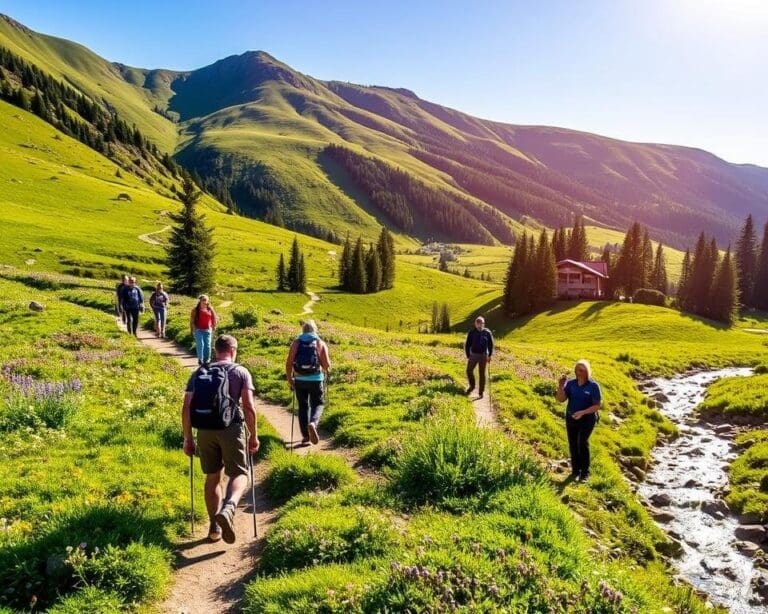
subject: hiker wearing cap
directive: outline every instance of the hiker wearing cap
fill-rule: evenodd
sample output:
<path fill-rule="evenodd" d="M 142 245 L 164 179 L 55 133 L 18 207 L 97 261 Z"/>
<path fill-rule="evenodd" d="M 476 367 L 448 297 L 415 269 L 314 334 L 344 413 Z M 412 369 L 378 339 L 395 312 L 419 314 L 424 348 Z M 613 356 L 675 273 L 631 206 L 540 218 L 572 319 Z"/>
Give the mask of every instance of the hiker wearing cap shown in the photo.
<path fill-rule="evenodd" d="M 202 471 L 206 474 L 204 495 L 210 523 L 209 539 L 216 542 L 223 537 L 226 543 L 235 543 L 234 518 L 238 503 L 248 486 L 249 454 L 255 454 L 259 449 L 253 393 L 255 389 L 249 371 L 236 363 L 238 341 L 230 335 L 222 335 L 215 341 L 215 361 L 199 368 L 191 377 L 186 388 L 182 413 L 184 452 L 191 457 L 198 451 Z M 197 428 L 197 444 L 193 437 L 193 428 Z M 228 478 L 225 485 L 224 475 Z"/>
<path fill-rule="evenodd" d="M 121 281 L 116 285 L 115 300 L 115 310 L 116 316 L 120 318 L 124 326 L 127 325 L 127 315 L 123 306 L 123 294 L 124 290 L 128 285 L 129 279 L 129 275 L 123 275 Z"/>
<path fill-rule="evenodd" d="M 475 321 L 475 325 L 468 333 L 465 342 L 465 352 L 467 360 L 467 375 L 469 386 L 465 394 L 470 394 L 474 391 L 476 383 L 474 373 L 475 367 L 479 367 L 479 398 L 483 398 L 486 382 L 486 368 L 488 363 L 490 363 L 494 347 L 494 341 L 491 331 L 485 328 L 485 321 L 482 316 L 478 316 Z"/>
<path fill-rule="evenodd" d="M 303 323 L 301 334 L 291 345 L 285 365 L 287 380 L 297 398 L 300 430 L 302 435 L 302 445 L 319 443 L 317 428 L 324 409 L 325 397 L 325 385 L 331 369 L 328 347 L 319 337 L 314 319 Z"/>
<path fill-rule="evenodd" d="M 575 363 L 575 378 L 569 380 L 566 374 L 559 379 L 556 394 L 557 402 L 567 402 L 565 419 L 571 458 L 572 478 L 581 481 L 586 481 L 590 473 L 590 459 L 589 438 L 597 422 L 602 399 L 600 386 L 592 377 L 591 366 L 587 360 L 581 359 Z"/>
<path fill-rule="evenodd" d="M 159 339 L 165 337 L 165 332 L 169 299 L 168 294 L 164 291 L 162 282 L 158 282 L 155 287 L 154 291 L 150 297 L 149 302 L 154 314 L 155 329 L 156 335 Z"/>
<path fill-rule="evenodd" d="M 191 312 L 190 321 L 190 331 L 195 341 L 195 346 L 199 365 L 210 362 L 211 348 L 211 341 L 217 327 L 217 316 L 213 308 L 210 304 L 209 297 L 204 294 L 199 296 L 198 302 Z"/>
<path fill-rule="evenodd" d="M 140 313 L 144 312 L 144 297 L 141 288 L 137 285 L 135 277 L 131 276 L 128 280 L 128 285 L 123 288 L 122 295 L 122 302 L 123 308 L 126 314 L 126 324 L 128 332 L 134 336 L 137 336 L 138 325 Z"/>

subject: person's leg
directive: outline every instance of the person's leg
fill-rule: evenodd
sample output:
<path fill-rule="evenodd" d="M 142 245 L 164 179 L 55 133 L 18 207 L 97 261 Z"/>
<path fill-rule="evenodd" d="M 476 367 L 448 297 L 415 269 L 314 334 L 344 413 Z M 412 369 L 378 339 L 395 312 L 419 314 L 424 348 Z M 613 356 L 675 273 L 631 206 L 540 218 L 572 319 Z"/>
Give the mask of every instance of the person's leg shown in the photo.
<path fill-rule="evenodd" d="M 205 502 L 211 525 L 215 522 L 215 516 L 221 507 L 224 491 L 222 483 L 223 479 L 223 469 L 220 469 L 217 473 L 206 474 L 205 487 Z"/>
<path fill-rule="evenodd" d="M 313 382 L 311 387 L 309 396 L 310 400 L 310 411 L 308 428 L 310 440 L 313 444 L 319 443 L 319 438 L 317 430 L 318 425 L 323 413 L 325 401 L 324 396 L 324 382 Z"/>
<path fill-rule="evenodd" d="M 582 417 L 580 421 L 578 436 L 578 448 L 580 472 L 580 476 L 583 480 L 589 477 L 590 469 L 590 456 L 589 439 L 594 428 L 596 420 L 593 415 Z"/>
<path fill-rule="evenodd" d="M 204 354 L 203 362 L 208 363 L 211 359 L 211 346 L 212 330 L 203 331 L 203 356 Z"/>
<path fill-rule="evenodd" d="M 222 531 L 223 538 L 226 543 L 234 543 L 236 538 L 234 531 L 234 516 L 239 502 L 248 486 L 248 469 L 247 430 L 244 423 L 234 423 L 225 429 L 218 432 L 222 448 L 224 471 L 229 478 L 223 503 L 215 518 Z"/>
<path fill-rule="evenodd" d="M 194 334 L 196 355 L 199 363 L 203 363 L 203 342 L 204 344 L 203 335 L 204 331 L 199 329 L 195 329 Z"/>
<path fill-rule="evenodd" d="M 303 440 L 302 443 L 306 443 L 310 439 L 308 426 L 310 409 L 310 391 L 307 382 L 297 380 L 295 383 L 295 392 L 297 401 L 299 425 Z"/>
<path fill-rule="evenodd" d="M 474 390 L 476 382 L 475 381 L 474 370 L 477 363 L 476 359 L 470 355 L 467 362 L 467 368 L 466 372 L 468 381 L 468 387 L 467 394 L 471 393 Z"/>
<path fill-rule="evenodd" d="M 156 336 L 160 336 L 160 310 L 154 308 L 153 312 L 155 329 Z"/>
<path fill-rule="evenodd" d="M 479 396 L 483 397 L 486 383 L 486 368 L 487 360 L 484 356 L 477 361 L 478 365 L 479 373 Z"/>
<path fill-rule="evenodd" d="M 131 309 L 129 312 L 130 331 L 132 335 L 137 336 L 137 332 L 139 320 L 139 309 Z"/>
<path fill-rule="evenodd" d="M 206 477 L 204 487 L 204 496 L 210 524 L 208 537 L 213 541 L 218 541 L 221 537 L 221 530 L 218 526 L 215 518 L 221 506 L 224 493 L 223 484 L 223 452 L 218 440 L 218 432 L 199 428 L 197 436 L 197 452 L 199 456 L 201 468 Z"/>
<path fill-rule="evenodd" d="M 161 329 L 160 331 L 161 337 L 165 337 L 167 317 L 167 309 L 162 309 L 160 310 L 161 318 Z"/>
<path fill-rule="evenodd" d="M 572 476 L 578 476 L 580 472 L 580 458 L 578 444 L 578 438 L 579 426 L 578 421 L 566 417 L 566 425 L 569 448 L 571 459 L 571 470 Z"/>

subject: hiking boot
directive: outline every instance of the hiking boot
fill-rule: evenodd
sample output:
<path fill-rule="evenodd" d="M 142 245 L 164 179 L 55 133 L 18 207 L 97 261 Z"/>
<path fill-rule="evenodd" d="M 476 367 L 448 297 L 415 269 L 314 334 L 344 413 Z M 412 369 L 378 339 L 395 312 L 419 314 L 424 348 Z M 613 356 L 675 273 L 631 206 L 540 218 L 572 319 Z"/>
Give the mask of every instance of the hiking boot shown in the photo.
<path fill-rule="evenodd" d="M 311 443 L 317 445 L 319 442 L 319 438 L 316 425 L 313 423 L 309 423 L 308 427 L 309 435 L 309 439 Z"/>
<path fill-rule="evenodd" d="M 211 523 L 209 529 L 208 538 L 210 542 L 217 542 L 222 539 L 222 530 L 215 521 Z"/>
<path fill-rule="evenodd" d="M 483 399 L 484 395 L 484 393 L 482 392 L 480 392 L 478 398 L 479 399 Z"/>
<path fill-rule="evenodd" d="M 302 438 L 302 439 L 300 443 L 301 446 L 306 446 L 310 444 L 310 439 L 308 438 Z"/>
<path fill-rule="evenodd" d="M 586 482 L 590 479 L 590 474 L 587 472 L 583 472 L 579 474 L 578 481 L 582 483 Z"/>
<path fill-rule="evenodd" d="M 226 501 L 221 510 L 216 514 L 215 519 L 221 530 L 224 542 L 228 544 L 231 544 L 235 542 L 236 538 L 234 531 L 234 525 L 235 505 L 230 501 Z"/>

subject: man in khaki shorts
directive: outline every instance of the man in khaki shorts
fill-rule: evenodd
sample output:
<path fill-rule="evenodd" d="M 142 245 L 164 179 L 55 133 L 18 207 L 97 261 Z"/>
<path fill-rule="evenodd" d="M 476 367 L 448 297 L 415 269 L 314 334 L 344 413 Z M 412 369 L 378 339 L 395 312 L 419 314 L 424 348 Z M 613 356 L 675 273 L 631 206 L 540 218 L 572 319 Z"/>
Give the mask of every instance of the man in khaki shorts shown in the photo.
<path fill-rule="evenodd" d="M 256 453 L 259 448 L 253 394 L 255 389 L 249 371 L 235 362 L 237 354 L 237 339 L 228 335 L 222 335 L 215 342 L 215 361 L 195 372 L 188 382 L 184 399 L 182 414 L 185 453 L 191 457 L 198 450 L 202 470 L 206 474 L 205 487 L 205 500 L 210 522 L 209 539 L 216 542 L 223 537 L 225 543 L 235 543 L 233 520 L 238 503 L 248 485 L 248 455 Z M 228 397 L 236 407 L 229 426 L 210 428 L 197 427 L 198 440 L 196 445 L 193 436 L 193 422 L 196 409 L 195 394 L 198 388 L 202 373 L 220 374 L 228 380 Z M 229 479 L 225 483 L 224 474 Z"/>

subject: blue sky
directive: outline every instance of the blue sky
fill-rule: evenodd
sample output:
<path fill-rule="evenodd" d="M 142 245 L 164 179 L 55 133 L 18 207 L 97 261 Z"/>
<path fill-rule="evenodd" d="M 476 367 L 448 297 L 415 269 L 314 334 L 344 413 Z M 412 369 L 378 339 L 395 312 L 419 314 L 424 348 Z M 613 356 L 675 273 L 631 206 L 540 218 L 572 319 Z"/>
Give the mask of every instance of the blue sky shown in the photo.
<path fill-rule="evenodd" d="M 52 0 L 0 0 L 0 9 L 33 29 L 79 41 L 108 59 L 142 67 L 188 69 L 204 66 L 222 57 L 254 49 L 264 50 L 303 72 L 319 78 L 406 87 L 423 97 L 482 117 L 515 123 L 557 125 L 631 140 L 680 144 L 705 148 L 730 161 L 768 165 L 768 0 L 562 0 L 474 2 L 418 0 L 381 2 L 269 0 L 234 1 L 166 0 L 121 2 Z"/>

